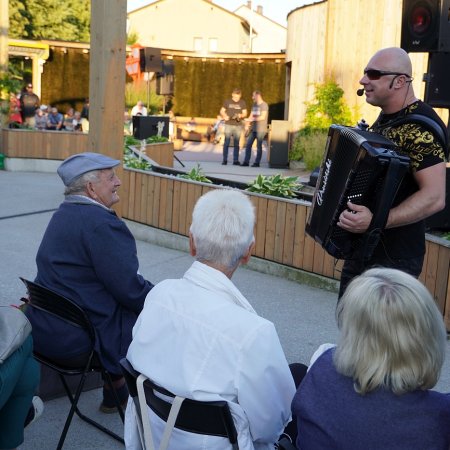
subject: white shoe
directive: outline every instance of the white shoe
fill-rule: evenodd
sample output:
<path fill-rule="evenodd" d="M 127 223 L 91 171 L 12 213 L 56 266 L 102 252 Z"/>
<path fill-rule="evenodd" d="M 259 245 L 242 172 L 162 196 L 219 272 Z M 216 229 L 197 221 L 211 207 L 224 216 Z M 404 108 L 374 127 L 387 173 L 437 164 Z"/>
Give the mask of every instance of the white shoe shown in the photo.
<path fill-rule="evenodd" d="M 36 396 L 34 396 L 32 400 L 32 405 L 30 406 L 30 410 L 26 419 L 25 423 L 25 427 L 29 425 L 39 418 L 42 414 L 44 410 L 44 404 L 40 397 Z"/>

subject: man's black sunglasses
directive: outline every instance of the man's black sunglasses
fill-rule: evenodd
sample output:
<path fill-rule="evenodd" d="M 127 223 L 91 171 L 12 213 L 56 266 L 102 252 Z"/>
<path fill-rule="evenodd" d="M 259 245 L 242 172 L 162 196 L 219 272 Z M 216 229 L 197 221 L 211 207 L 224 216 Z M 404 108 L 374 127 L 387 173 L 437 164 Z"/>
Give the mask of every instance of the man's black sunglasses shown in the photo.
<path fill-rule="evenodd" d="M 368 69 L 364 71 L 364 75 L 366 75 L 369 80 L 379 80 L 382 76 L 391 75 L 399 76 L 404 75 L 402 76 L 410 77 L 410 76 L 404 73 L 386 71 L 382 71 L 374 69 Z"/>

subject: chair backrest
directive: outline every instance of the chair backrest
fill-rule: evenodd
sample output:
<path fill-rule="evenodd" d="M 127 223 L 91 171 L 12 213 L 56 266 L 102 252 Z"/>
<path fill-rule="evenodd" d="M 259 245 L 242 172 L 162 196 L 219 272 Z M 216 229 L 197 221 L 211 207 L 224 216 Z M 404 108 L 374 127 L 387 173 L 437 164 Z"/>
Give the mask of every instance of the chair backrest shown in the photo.
<path fill-rule="evenodd" d="M 225 401 L 205 402 L 182 398 L 180 408 L 174 420 L 174 427 L 188 432 L 214 436 L 227 437 L 234 448 L 237 448 L 237 432 L 231 414 L 228 403 Z M 139 411 L 144 401 L 152 411 L 168 424 L 172 420 L 170 418 L 174 403 L 169 402 L 160 396 L 163 396 L 177 399 L 181 398 L 161 387 L 157 385 L 149 379 L 138 372 L 132 367 L 128 360 L 124 358 L 120 362 L 124 376 L 126 380 L 130 395 L 137 404 L 138 415 L 141 421 L 143 421 L 143 416 Z M 145 400 L 139 394 L 139 383 L 143 378 L 143 391 L 145 395 Z M 139 429 L 145 429 L 146 425 L 144 421 Z"/>
<path fill-rule="evenodd" d="M 86 313 L 81 307 L 71 300 L 51 290 L 36 283 L 20 277 L 27 289 L 29 298 L 25 300 L 28 305 L 35 308 L 50 314 L 85 330 L 88 334 L 92 342 L 96 339 L 93 327 Z"/>

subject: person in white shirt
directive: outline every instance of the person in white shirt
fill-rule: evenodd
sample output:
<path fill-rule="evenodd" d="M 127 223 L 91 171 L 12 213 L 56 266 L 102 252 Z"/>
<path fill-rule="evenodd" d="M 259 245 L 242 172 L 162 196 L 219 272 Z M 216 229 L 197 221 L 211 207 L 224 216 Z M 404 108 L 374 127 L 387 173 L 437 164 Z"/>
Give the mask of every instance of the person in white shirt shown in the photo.
<path fill-rule="evenodd" d="M 226 400 L 229 404 L 238 435 L 239 450 L 272 449 L 291 418 L 290 406 L 295 390 L 294 382 L 273 323 L 259 316 L 230 280 L 237 267 L 248 262 L 254 243 L 253 233 L 255 218 L 254 209 L 249 198 L 238 190 L 216 189 L 202 196 L 195 205 L 190 233 L 190 253 L 196 260 L 181 279 L 165 280 L 154 287 L 147 297 L 142 311 L 133 330 L 133 339 L 127 354 L 127 359 L 135 369 L 176 395 L 202 401 L 217 401 Z M 169 450 L 200 449 L 216 450 L 232 448 L 227 438 L 195 434 L 174 428 L 169 444 Z M 136 412 L 133 401 L 129 398 L 125 421 L 125 441 L 127 449 L 141 449 L 136 422 Z M 165 423 L 149 410 L 151 426 L 157 448 L 160 442 Z"/>
<path fill-rule="evenodd" d="M 135 106 L 134 105 L 131 111 L 131 116 L 141 115 L 142 116 L 148 116 L 147 109 L 144 105 L 144 104 L 140 99 Z"/>

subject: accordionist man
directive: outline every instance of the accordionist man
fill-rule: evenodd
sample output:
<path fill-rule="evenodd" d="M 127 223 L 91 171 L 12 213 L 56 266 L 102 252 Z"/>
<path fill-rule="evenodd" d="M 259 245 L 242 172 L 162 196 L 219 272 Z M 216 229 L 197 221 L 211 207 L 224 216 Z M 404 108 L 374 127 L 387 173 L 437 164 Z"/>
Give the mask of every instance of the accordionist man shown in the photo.
<path fill-rule="evenodd" d="M 343 294 L 350 280 L 371 266 L 379 266 L 395 268 L 406 272 L 416 277 L 420 276 L 425 252 L 425 226 L 424 219 L 445 208 L 445 188 L 446 160 L 448 149 L 448 138 L 445 124 L 430 106 L 417 99 L 414 93 L 411 61 L 407 53 L 401 48 L 393 47 L 379 50 L 370 60 L 360 81 L 368 103 L 381 108 L 381 113 L 370 130 L 383 135 L 398 145 L 399 149 L 410 157 L 410 169 L 403 180 L 389 212 L 386 226 L 372 256 L 368 261 L 346 260 L 342 272 L 339 299 Z M 368 228 L 372 218 L 372 213 L 367 207 L 349 202 L 348 209 L 343 211 L 339 218 L 338 226 L 352 233 L 364 233 Z"/>

